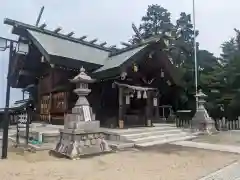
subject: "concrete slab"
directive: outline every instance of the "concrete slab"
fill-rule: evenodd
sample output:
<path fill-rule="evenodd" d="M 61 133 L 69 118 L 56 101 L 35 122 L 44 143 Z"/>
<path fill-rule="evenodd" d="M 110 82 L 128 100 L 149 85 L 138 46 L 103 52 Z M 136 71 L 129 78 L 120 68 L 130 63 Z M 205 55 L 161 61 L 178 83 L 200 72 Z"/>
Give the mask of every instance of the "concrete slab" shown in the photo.
<path fill-rule="evenodd" d="M 209 174 L 209 175 L 204 177 L 198 180 L 239 180 L 240 178 L 240 170 L 239 172 L 240 167 L 240 163 L 239 162 L 235 162 L 213 173 Z"/>
<path fill-rule="evenodd" d="M 187 140 L 192 139 L 197 137 L 193 136 L 189 135 L 190 136 L 176 137 L 163 139 L 159 140 L 151 141 L 143 143 L 136 143 L 135 146 L 138 147 L 147 147 L 157 145 L 170 143 L 171 144 L 173 142 Z"/>
<path fill-rule="evenodd" d="M 202 149 L 218 151 L 233 153 L 235 153 L 240 154 L 240 146 L 223 145 L 217 144 L 202 143 L 198 142 L 188 141 L 177 141 L 179 142 L 174 142 L 170 144 L 185 146 L 186 147 L 190 147 Z"/>

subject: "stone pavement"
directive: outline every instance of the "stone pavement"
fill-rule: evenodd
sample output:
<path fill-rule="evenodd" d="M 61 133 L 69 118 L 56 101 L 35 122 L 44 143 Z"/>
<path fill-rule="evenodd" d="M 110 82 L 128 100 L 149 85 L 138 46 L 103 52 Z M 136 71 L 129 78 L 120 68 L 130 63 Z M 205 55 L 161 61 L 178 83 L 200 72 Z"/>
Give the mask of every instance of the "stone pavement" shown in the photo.
<path fill-rule="evenodd" d="M 240 180 L 240 170 L 239 172 L 240 166 L 240 162 L 236 162 L 223 168 L 207 176 L 200 179 L 198 180 Z"/>
<path fill-rule="evenodd" d="M 0 157 L 2 153 L 2 143 L 3 133 L 3 129 L 0 129 Z M 15 134 L 16 132 L 16 128 L 14 128 L 10 127 L 9 130 L 8 134 L 9 132 L 9 136 L 11 136 Z"/>
<path fill-rule="evenodd" d="M 171 143 L 172 144 L 179 145 L 187 147 L 197 148 L 202 149 L 218 151 L 233 153 L 235 153 L 240 154 L 240 148 L 239 146 L 225 145 L 215 144 L 205 143 L 189 141 L 179 141 Z"/>
<path fill-rule="evenodd" d="M 225 145 L 216 144 L 204 143 L 189 141 L 177 141 L 179 142 L 174 142 L 170 144 L 180 145 L 185 147 L 189 147 L 203 149 L 217 151 L 227 152 L 231 153 L 235 153 L 240 154 L 240 148 L 239 146 Z M 240 166 L 240 162 L 236 162 L 223 168 L 207 176 L 200 179 L 198 180 L 240 180 L 240 170 L 239 172 Z"/>
<path fill-rule="evenodd" d="M 2 154 L 2 140 L 0 140 L 0 157 Z"/>

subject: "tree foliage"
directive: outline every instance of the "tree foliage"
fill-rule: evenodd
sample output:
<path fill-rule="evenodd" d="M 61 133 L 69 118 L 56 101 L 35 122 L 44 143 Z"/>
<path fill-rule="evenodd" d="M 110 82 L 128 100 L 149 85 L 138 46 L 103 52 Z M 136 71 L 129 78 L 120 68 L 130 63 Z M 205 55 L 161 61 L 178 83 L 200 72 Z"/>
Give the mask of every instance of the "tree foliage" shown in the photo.
<path fill-rule="evenodd" d="M 159 5 L 149 5 L 147 9 L 147 13 L 142 18 L 140 26 L 138 28 L 139 34 L 140 32 L 141 37 L 145 39 L 151 37 L 151 36 L 160 34 L 163 32 L 165 32 L 171 30 L 173 26 L 170 19 L 171 15 L 168 11 L 168 10 Z M 137 34 L 135 34 L 130 41 L 132 43 L 137 43 L 141 40 Z"/>
<path fill-rule="evenodd" d="M 240 30 L 234 29 L 236 36 L 227 41 L 222 44 L 222 51 L 221 58 L 217 58 L 210 51 L 199 49 L 199 43 L 197 43 L 198 77 L 200 87 L 208 96 L 207 108 L 209 109 L 211 115 L 216 117 L 219 113 L 220 107 L 224 106 L 225 111 L 227 116 L 236 116 L 240 115 L 240 70 Z M 195 91 L 194 86 L 194 31 L 191 19 L 191 15 L 184 12 L 182 12 L 176 22 L 171 22 L 171 13 L 163 7 L 157 4 L 148 6 L 146 14 L 142 18 L 141 22 L 137 29 L 143 39 L 149 38 L 151 36 L 160 34 L 168 31 L 171 37 L 172 36 L 170 43 L 171 47 L 168 52 L 168 55 L 172 57 L 174 65 L 182 72 L 183 76 L 182 75 L 183 80 L 186 84 L 184 92 L 181 96 L 182 102 L 189 102 L 190 99 L 194 100 L 193 96 Z M 134 34 L 130 41 L 132 43 L 136 43 L 142 41 L 137 34 Z M 200 32 L 195 31 L 196 37 Z M 181 36 L 175 36 L 178 32 Z"/>
<path fill-rule="evenodd" d="M 209 92 L 209 100 L 208 104 L 210 108 L 211 112 L 218 112 L 218 114 L 215 114 L 216 117 L 219 113 L 219 109 L 220 105 L 224 107 L 225 112 L 224 115 L 231 119 L 240 116 L 239 110 L 240 104 L 240 75 L 240 31 L 235 28 L 236 36 L 227 41 L 222 44 L 222 51 L 221 58 L 217 60 L 219 63 L 211 68 L 208 72 L 201 75 L 201 79 L 203 84 L 204 84 L 206 89 L 210 90 L 211 89 L 216 90 L 213 92 Z"/>

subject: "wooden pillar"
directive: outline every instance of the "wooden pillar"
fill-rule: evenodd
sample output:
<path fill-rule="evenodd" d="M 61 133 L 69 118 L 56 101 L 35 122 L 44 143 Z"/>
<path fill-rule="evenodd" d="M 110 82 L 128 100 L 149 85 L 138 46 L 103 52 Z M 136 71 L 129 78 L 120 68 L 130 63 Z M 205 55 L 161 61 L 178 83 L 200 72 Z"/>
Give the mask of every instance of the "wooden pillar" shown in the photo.
<path fill-rule="evenodd" d="M 122 128 L 120 129 L 124 128 L 124 106 L 123 95 L 124 97 L 123 92 L 123 87 L 119 87 L 119 115 L 118 119 L 119 123 L 118 121 L 119 127 L 120 128 Z"/>
<path fill-rule="evenodd" d="M 23 89 L 22 94 L 22 100 L 25 100 L 24 93 L 25 95 L 25 91 Z"/>
<path fill-rule="evenodd" d="M 151 101 L 151 95 L 150 91 L 147 91 L 147 96 L 146 111 L 146 124 L 148 127 L 152 126 L 151 113 L 152 106 Z"/>
<path fill-rule="evenodd" d="M 50 89 L 49 87 L 50 92 L 49 97 L 48 117 L 48 121 L 51 125 L 52 120 L 52 116 L 53 104 L 53 94 L 52 92 L 54 88 L 54 74 L 55 68 L 54 70 L 55 65 L 54 64 L 50 64 L 51 69 L 50 67 L 49 72 L 50 70 L 49 74 L 50 78 L 49 76 Z"/>
<path fill-rule="evenodd" d="M 156 94 L 153 100 L 154 107 L 155 111 L 155 119 L 158 120 L 159 120 L 159 99 L 157 95 Z"/>

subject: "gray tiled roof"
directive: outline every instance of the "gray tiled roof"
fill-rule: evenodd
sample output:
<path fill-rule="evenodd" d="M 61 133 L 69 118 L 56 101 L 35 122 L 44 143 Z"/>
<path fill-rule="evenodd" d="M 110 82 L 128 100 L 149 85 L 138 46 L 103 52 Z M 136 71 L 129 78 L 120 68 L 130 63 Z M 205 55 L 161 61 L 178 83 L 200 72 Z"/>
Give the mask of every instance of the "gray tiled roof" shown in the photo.
<path fill-rule="evenodd" d="M 139 47 L 138 47 L 131 50 L 129 50 L 120 54 L 113 56 L 107 58 L 104 63 L 104 66 L 103 66 L 94 72 L 100 72 L 105 70 L 110 69 L 117 67 L 121 65 L 126 61 L 146 47 L 148 45 L 144 45 Z"/>
<path fill-rule="evenodd" d="M 53 55 L 63 57 L 69 58 L 86 62 L 91 63 L 102 65 L 107 58 L 109 54 L 109 52 L 107 51 L 85 45 L 71 41 L 63 39 L 46 34 L 34 31 L 28 30 L 28 31 L 33 37 L 42 47 L 49 55 Z"/>

